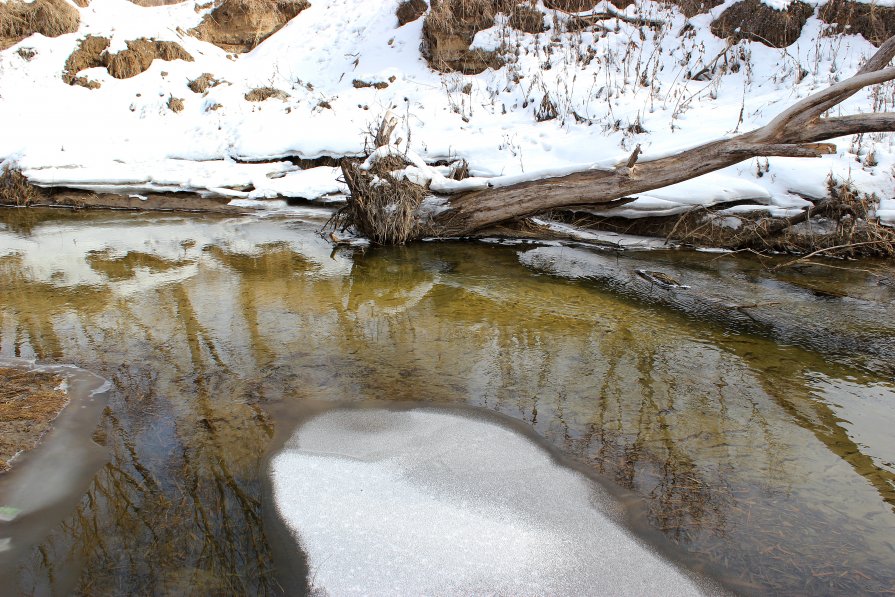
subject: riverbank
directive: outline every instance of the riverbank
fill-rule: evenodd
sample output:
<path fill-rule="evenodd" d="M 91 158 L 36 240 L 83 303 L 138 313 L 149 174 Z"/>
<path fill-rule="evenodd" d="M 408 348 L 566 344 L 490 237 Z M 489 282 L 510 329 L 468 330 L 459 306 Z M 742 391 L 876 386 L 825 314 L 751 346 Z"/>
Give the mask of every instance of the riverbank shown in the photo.
<path fill-rule="evenodd" d="M 31 184 L 63 194 L 57 200 L 77 205 L 116 195 L 130 210 L 160 196 L 184 209 L 218 209 L 203 200 L 242 209 L 277 209 L 283 202 L 341 200 L 347 191 L 337 163 L 366 154 L 369 135 L 389 109 L 396 115 L 395 145 L 472 187 L 535 179 L 625 162 L 638 147 L 641 162 L 764 125 L 790 104 L 857 71 L 886 33 L 888 6 L 876 6 L 876 29 L 859 20 L 864 3 L 797 3 L 791 8 L 730 0 L 717 4 L 639 2 L 533 2 L 526 9 L 495 3 L 474 19 L 462 13 L 453 30 L 444 23 L 444 3 L 436 10 L 419 3 L 324 0 L 288 3 L 293 8 L 251 23 L 221 20 L 228 7 L 191 0 L 168 6 L 142 6 L 122 0 L 93 0 L 82 7 L 61 2 L 78 17 L 67 31 L 25 36 L 0 52 L 0 116 L 10 127 L 0 142 L 2 164 L 21 171 Z M 575 216 L 632 221 L 710 210 L 720 231 L 750 218 L 793 219 L 827 199 L 829 180 L 868 197 L 867 221 L 886 225 L 895 221 L 892 135 L 872 133 L 835 139 L 836 152 L 819 158 L 756 158 L 686 183 L 642 193 L 623 205 Z M 895 86 L 888 83 L 860 92 L 841 106 L 842 113 L 882 113 L 892 108 Z M 751 16 L 760 13 L 766 22 L 760 32 Z M 247 36 L 247 26 L 262 27 L 264 31 Z"/>

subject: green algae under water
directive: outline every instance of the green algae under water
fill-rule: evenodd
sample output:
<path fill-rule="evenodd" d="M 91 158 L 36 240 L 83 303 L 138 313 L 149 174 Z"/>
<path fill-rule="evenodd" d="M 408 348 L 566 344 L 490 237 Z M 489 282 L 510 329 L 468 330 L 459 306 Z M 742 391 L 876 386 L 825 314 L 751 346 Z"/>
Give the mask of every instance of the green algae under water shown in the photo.
<path fill-rule="evenodd" d="M 0 583 L 26 594 L 257 594 L 290 592 L 305 572 L 274 516 L 266 470 L 271 451 L 306 409 L 329 403 L 421 403 L 484 408 L 516 421 L 618 492 L 629 508 L 632 530 L 690 569 L 707 573 L 735 592 L 876 594 L 895 591 L 895 395 L 890 357 L 895 354 L 894 293 L 888 266 L 870 263 L 848 272 L 830 267 L 788 268 L 772 275 L 752 261 L 685 252 L 623 255 L 589 249 L 472 243 L 425 243 L 403 248 L 336 251 L 316 234 L 324 216 L 245 218 L 0 209 L 0 356 L 77 365 L 113 381 L 99 426 L 84 433 L 108 452 L 75 509 L 63 516 L 50 533 L 14 556 L 0 554 Z M 629 273 L 645 265 L 677 276 L 710 277 L 712 297 L 734 297 L 736 303 L 717 310 L 702 300 L 663 298 L 661 289 L 638 290 Z M 546 250 L 551 267 L 525 253 Z"/>

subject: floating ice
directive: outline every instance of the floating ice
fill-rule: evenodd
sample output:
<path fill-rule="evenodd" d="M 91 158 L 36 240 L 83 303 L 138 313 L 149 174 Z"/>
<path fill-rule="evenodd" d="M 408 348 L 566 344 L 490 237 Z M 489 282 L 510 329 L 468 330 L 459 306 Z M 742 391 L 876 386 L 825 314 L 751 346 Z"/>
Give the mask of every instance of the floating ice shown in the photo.
<path fill-rule="evenodd" d="M 325 413 L 303 424 L 272 463 L 274 492 L 278 510 L 307 553 L 313 586 L 332 595 L 359 594 L 534 594 L 691 595 L 705 592 L 693 580 L 631 536 L 611 518 L 613 499 L 585 476 L 557 463 L 544 449 L 522 435 L 493 422 L 451 412 L 428 409 L 401 411 L 344 408 Z"/>

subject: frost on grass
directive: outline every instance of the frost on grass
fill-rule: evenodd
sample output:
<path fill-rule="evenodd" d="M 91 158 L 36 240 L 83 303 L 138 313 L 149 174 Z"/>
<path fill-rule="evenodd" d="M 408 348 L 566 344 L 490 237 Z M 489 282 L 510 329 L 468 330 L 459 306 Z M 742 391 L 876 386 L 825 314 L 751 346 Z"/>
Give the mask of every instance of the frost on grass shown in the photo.
<path fill-rule="evenodd" d="M 546 450 L 521 434 L 499 424 L 470 415 L 427 409 L 401 411 L 359 409 L 330 411 L 303 424 L 272 463 L 274 496 L 279 512 L 308 555 L 312 588 L 332 594 L 530 594 L 697 595 L 704 589 L 629 534 L 612 519 L 618 505 L 592 480 L 557 463 Z"/>

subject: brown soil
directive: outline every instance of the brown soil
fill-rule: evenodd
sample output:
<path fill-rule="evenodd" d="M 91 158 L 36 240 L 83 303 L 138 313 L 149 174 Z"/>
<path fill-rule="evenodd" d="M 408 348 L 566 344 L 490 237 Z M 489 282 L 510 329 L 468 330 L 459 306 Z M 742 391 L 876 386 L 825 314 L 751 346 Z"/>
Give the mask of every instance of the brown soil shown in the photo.
<path fill-rule="evenodd" d="M 202 75 L 188 82 L 189 89 L 195 93 L 201 94 L 206 92 L 208 89 L 218 85 L 222 82 L 218 80 L 210 73 L 203 73 Z"/>
<path fill-rule="evenodd" d="M 49 373 L 7 368 L 0 368 L 0 472 L 8 470 L 10 466 L 10 461 L 18 452 L 32 449 L 37 445 L 41 438 L 50 428 L 50 424 L 68 402 L 68 396 L 64 391 L 56 389 L 63 381 L 60 377 Z"/>
<path fill-rule="evenodd" d="M 89 6 L 90 2 L 90 0 L 73 0 L 74 3 L 78 6 L 82 8 L 85 8 Z"/>
<path fill-rule="evenodd" d="M 790 45 L 797 40 L 807 19 L 813 14 L 813 8 L 807 4 L 798 1 L 792 2 L 785 11 L 775 10 L 759 0 L 743 0 L 727 8 L 711 25 L 711 30 L 714 35 L 723 38 L 745 39 L 759 42 L 772 47 L 782 48 Z"/>
<path fill-rule="evenodd" d="M 492 27 L 496 14 L 501 11 L 511 14 L 513 3 L 499 0 L 432 0 L 431 9 L 424 22 L 422 51 L 431 68 L 443 72 L 457 71 L 466 74 L 477 74 L 488 68 L 499 68 L 502 64 L 500 57 L 494 52 L 472 49 L 471 45 L 476 32 Z"/>
<path fill-rule="evenodd" d="M 17 0 L 10 0 L 5 3 L 0 3 L 0 50 L 4 50 L 35 33 L 39 33 L 48 37 L 57 37 L 61 35 L 77 31 L 80 23 L 80 18 L 78 10 L 63 0 L 36 0 L 32 3 L 28 3 Z"/>
<path fill-rule="evenodd" d="M 415 21 L 421 17 L 429 7 L 424 0 L 404 0 L 398 7 L 396 11 L 396 15 L 398 19 L 398 25 L 399 27 L 411 22 Z"/>
<path fill-rule="evenodd" d="M 222 0 L 215 9 L 207 15 L 199 26 L 190 32 L 198 38 L 216 45 L 229 52 L 242 53 L 250 51 L 296 16 L 311 5 L 307 0 Z"/>
<path fill-rule="evenodd" d="M 120 79 L 130 78 L 147 70 L 155 59 L 170 61 L 180 59 L 191 63 L 194 58 L 175 42 L 149 40 L 142 38 L 126 42 L 127 49 L 112 55 L 107 51 L 111 41 L 104 37 L 86 36 L 67 60 L 62 79 L 69 84 L 80 84 L 77 76 L 79 72 L 88 68 L 106 67 L 111 76 Z"/>
<path fill-rule="evenodd" d="M 258 102 L 273 98 L 284 101 L 289 98 L 289 94 L 281 90 L 270 87 L 262 87 L 253 89 L 247 93 L 244 96 L 247 101 Z"/>
<path fill-rule="evenodd" d="M 831 0 L 819 10 L 819 18 L 825 22 L 834 25 L 835 33 L 846 33 L 859 34 L 872 43 L 878 46 L 895 33 L 895 7 L 881 7 L 874 4 L 867 4 L 855 2 L 848 0 Z"/>
<path fill-rule="evenodd" d="M 171 96 L 167 103 L 167 107 L 172 111 L 176 113 L 183 111 L 185 107 L 184 102 L 182 98 L 176 98 Z"/>
<path fill-rule="evenodd" d="M 194 59 L 177 42 L 149 40 L 142 38 L 126 42 L 128 48 L 115 54 L 105 54 L 105 64 L 111 76 L 120 79 L 126 79 L 137 75 L 147 70 L 151 65 L 154 59 L 159 59 L 169 61 L 180 59 L 191 63 Z"/>

